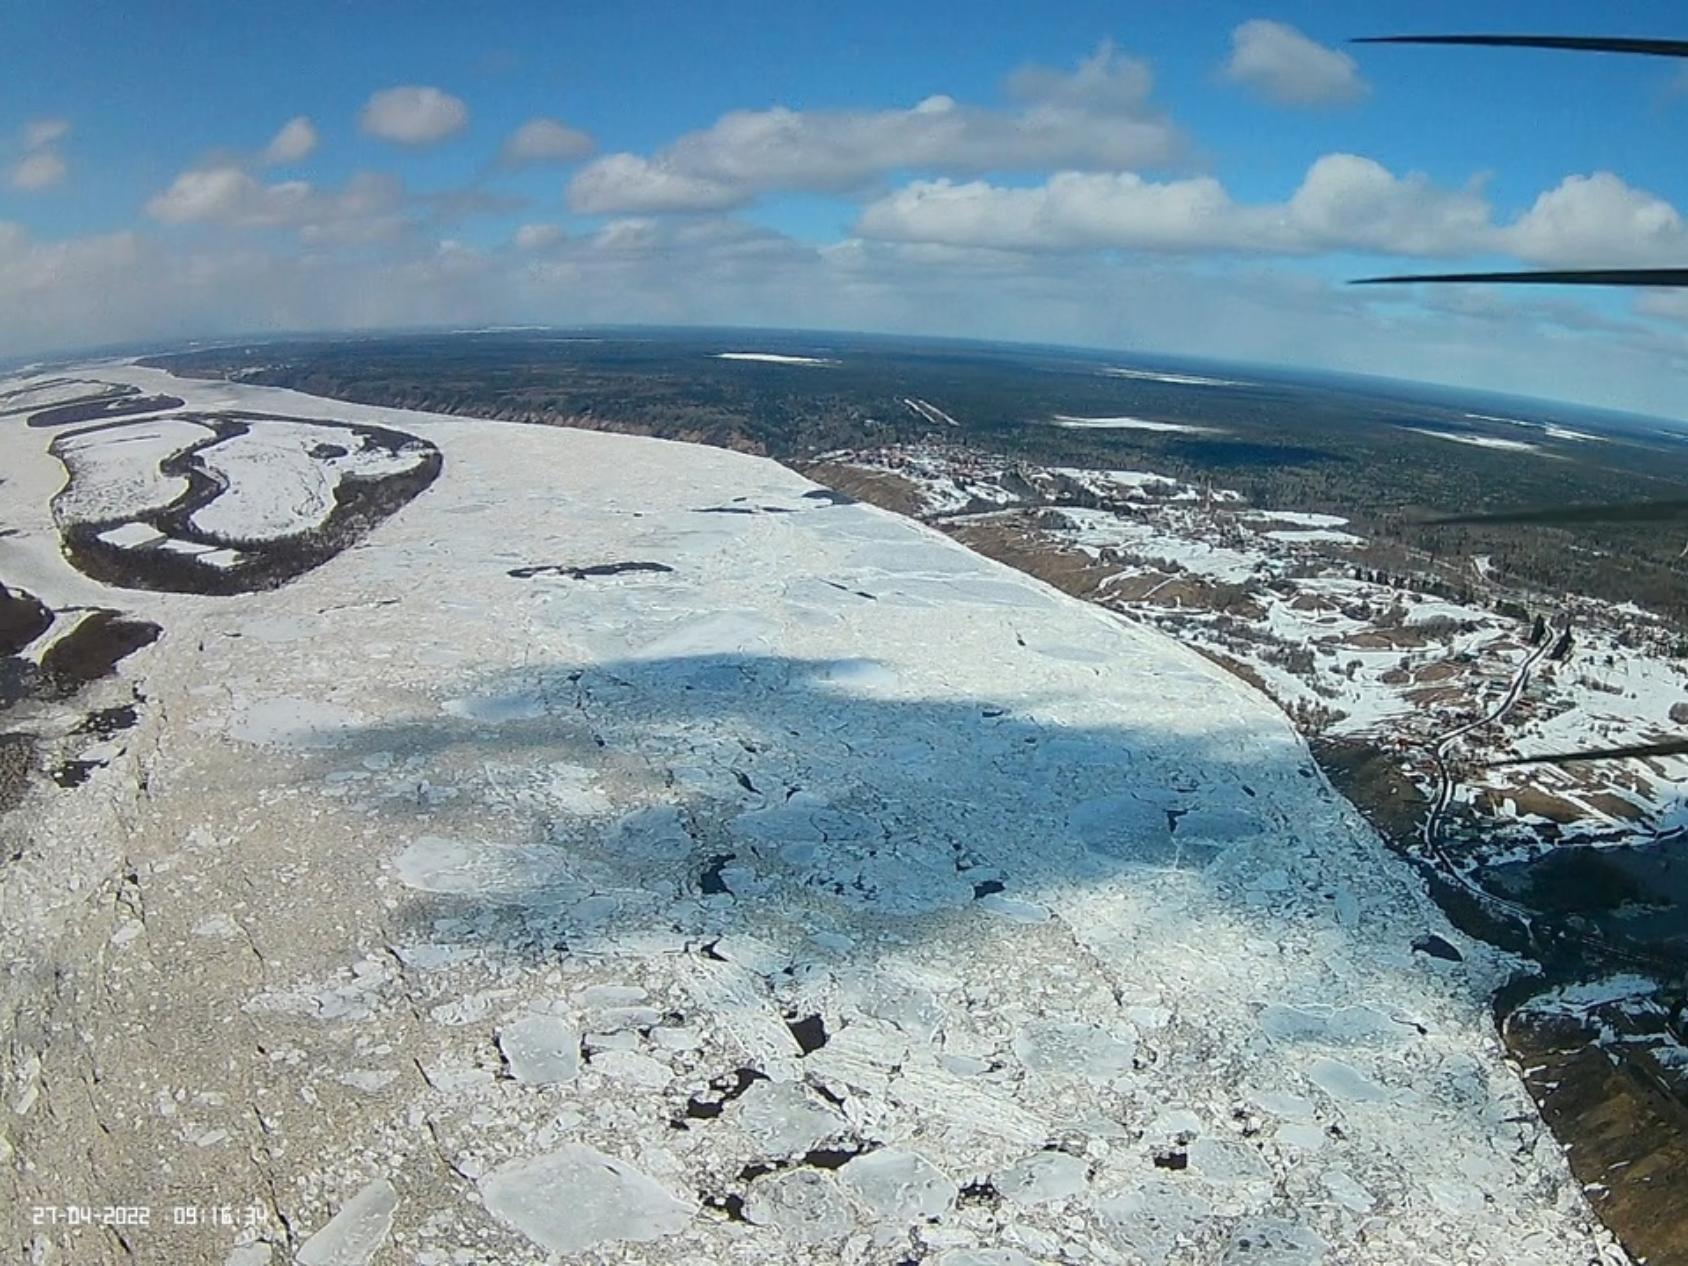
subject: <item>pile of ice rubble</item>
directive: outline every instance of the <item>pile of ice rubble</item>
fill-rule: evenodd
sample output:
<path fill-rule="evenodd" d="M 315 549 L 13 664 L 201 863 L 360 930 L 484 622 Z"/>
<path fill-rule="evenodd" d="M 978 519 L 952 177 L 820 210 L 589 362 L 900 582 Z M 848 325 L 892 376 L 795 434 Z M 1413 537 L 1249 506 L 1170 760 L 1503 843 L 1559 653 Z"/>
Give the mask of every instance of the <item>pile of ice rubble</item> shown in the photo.
<path fill-rule="evenodd" d="M 212 1188 L 267 1210 L 256 1226 L 132 1230 L 137 1261 L 334 1263 L 900 1261 L 986 1266 L 1032 1263 L 1618 1261 L 1493 1035 L 1484 1000 L 1510 964 L 1456 934 L 1348 806 L 1326 788 L 1281 713 L 1177 644 L 971 554 L 932 530 L 829 496 L 769 461 L 660 441 L 373 410 L 236 384 L 169 383 L 190 405 L 399 426 L 445 453 L 442 477 L 360 545 L 277 591 L 215 599 L 103 590 L 65 565 L 44 511 L 0 546 L 0 564 L 58 603 L 91 596 L 161 620 L 165 639 L 127 664 L 149 701 L 131 755 L 74 792 L 39 788 L 27 806 L 30 855 L 108 864 L 53 942 L 36 941 L 69 981 L 29 1003 L 44 1021 L 11 1034 L 4 1132 L 11 1208 L 118 1186 L 161 1207 Z M 40 432 L 8 429 L 6 504 L 56 490 Z M 123 1260 L 109 1238 L 24 1229 L 16 1248 L 53 1262 Z M 659 567 L 584 575 L 510 572 L 629 562 Z M 1412 951 L 1428 932 L 1463 948 L 1459 963 Z M 98 374 L 157 388 L 153 372 L 103 365 Z"/>

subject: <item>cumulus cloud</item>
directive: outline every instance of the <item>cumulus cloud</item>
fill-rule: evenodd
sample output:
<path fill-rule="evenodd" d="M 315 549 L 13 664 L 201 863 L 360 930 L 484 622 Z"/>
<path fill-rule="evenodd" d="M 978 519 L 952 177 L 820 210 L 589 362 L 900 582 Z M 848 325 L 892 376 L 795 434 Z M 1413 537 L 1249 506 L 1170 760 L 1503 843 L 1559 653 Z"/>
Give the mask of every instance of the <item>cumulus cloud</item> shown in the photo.
<path fill-rule="evenodd" d="M 750 192 L 741 186 L 686 173 L 671 166 L 629 153 L 609 155 L 589 165 L 574 177 L 568 188 L 568 201 L 572 210 L 585 214 L 636 212 L 691 212 L 721 210 L 741 205 L 750 199 Z"/>
<path fill-rule="evenodd" d="M 468 123 L 468 108 L 462 100 L 435 87 L 407 85 L 379 91 L 371 96 L 360 114 L 360 127 L 368 134 L 397 144 L 420 145 L 435 143 L 461 132 Z"/>
<path fill-rule="evenodd" d="M 1611 172 L 1600 171 L 1589 175 L 1571 175 L 1537 198 L 1531 208 L 1504 232 L 1504 245 L 1511 253 L 1531 262 L 1564 267 L 1679 265 L 1688 254 L 1688 234 L 1681 215 L 1671 204 L 1651 193 L 1632 187 Z"/>
<path fill-rule="evenodd" d="M 60 184 L 68 173 L 68 164 L 54 149 L 40 149 L 23 155 L 11 168 L 8 179 L 10 186 L 22 192 L 39 192 Z"/>
<path fill-rule="evenodd" d="M 537 117 L 522 124 L 505 140 L 500 152 L 500 161 L 507 166 L 570 162 L 589 154 L 594 148 L 594 142 L 588 134 L 551 118 Z"/>
<path fill-rule="evenodd" d="M 286 165 L 296 163 L 309 156 L 317 147 L 319 138 L 312 121 L 306 116 L 298 116 L 291 119 L 282 126 L 261 153 L 260 161 L 266 165 Z"/>
<path fill-rule="evenodd" d="M 1224 251 L 1287 254 L 1343 249 L 1439 256 L 1464 254 L 1486 244 L 1489 208 L 1476 190 L 1443 191 L 1418 174 L 1399 178 L 1372 160 L 1343 153 L 1317 159 L 1286 203 L 1254 205 L 1236 203 L 1218 180 L 1207 176 L 1154 183 L 1134 173 L 1059 173 L 1040 185 L 1024 188 L 939 180 L 913 183 L 865 207 L 856 230 L 866 237 L 1027 251 L 1065 251 L 1108 248 L 1168 252 Z"/>
<path fill-rule="evenodd" d="M 239 229 L 286 229 L 296 231 L 305 242 L 339 244 L 386 240 L 402 234 L 407 223 L 401 213 L 406 200 L 401 183 L 391 176 L 373 173 L 357 173 L 339 190 L 321 190 L 304 180 L 265 184 L 243 168 L 230 164 L 183 171 L 170 186 L 146 203 L 147 214 L 164 225 L 211 225 Z"/>
<path fill-rule="evenodd" d="M 1016 104 L 1008 108 L 965 105 L 943 95 L 928 97 L 911 108 L 870 111 L 798 111 L 783 107 L 726 113 L 709 128 L 683 136 L 652 156 L 612 154 L 582 169 L 570 186 L 570 203 L 578 211 L 599 212 L 710 211 L 743 204 L 762 192 L 781 189 L 838 193 L 860 189 L 885 173 L 905 169 L 961 173 L 1058 168 L 1104 170 L 1164 164 L 1183 150 L 1182 136 L 1151 102 L 1152 77 L 1146 65 L 1105 43 L 1070 72 L 1030 66 L 1010 77 L 1008 89 Z"/>
<path fill-rule="evenodd" d="M 1343 52 L 1317 43 L 1290 25 L 1265 19 L 1253 19 L 1233 29 L 1231 54 L 1221 70 L 1226 78 L 1245 87 L 1273 104 L 1290 107 L 1313 107 L 1351 104 L 1370 92 L 1353 58 Z"/>

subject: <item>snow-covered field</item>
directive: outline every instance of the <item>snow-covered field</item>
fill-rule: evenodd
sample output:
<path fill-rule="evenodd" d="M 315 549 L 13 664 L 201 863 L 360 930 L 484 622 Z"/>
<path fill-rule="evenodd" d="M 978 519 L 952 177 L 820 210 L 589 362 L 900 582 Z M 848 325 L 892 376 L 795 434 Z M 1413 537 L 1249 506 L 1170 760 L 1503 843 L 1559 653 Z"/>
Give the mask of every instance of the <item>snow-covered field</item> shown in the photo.
<path fill-rule="evenodd" d="M 763 352 L 716 352 L 715 358 L 739 361 L 748 361 L 797 366 L 829 366 L 838 365 L 838 361 L 832 359 Z"/>
<path fill-rule="evenodd" d="M 249 424 L 251 428 L 200 451 L 198 463 L 224 490 L 191 518 L 194 527 L 210 535 L 241 540 L 285 537 L 320 527 L 335 507 L 335 490 L 344 479 L 376 479 L 414 469 L 424 456 L 421 446 L 391 451 L 346 428 L 263 419 Z"/>
<path fill-rule="evenodd" d="M 1335 738 L 1369 741 L 1401 755 L 1403 767 L 1427 795 L 1440 777 L 1432 754 L 1436 737 L 1480 713 L 1509 680 L 1526 651 L 1528 626 L 1480 601 L 1457 601 L 1415 591 L 1411 577 L 1352 574 L 1367 542 L 1341 514 L 1247 506 L 1234 490 L 1195 486 L 1151 472 L 1040 468 L 934 444 L 831 456 L 833 460 L 897 474 L 917 487 L 923 515 L 956 529 L 970 523 L 1026 533 L 1020 556 L 1079 552 L 1106 573 L 1092 596 L 1241 665 L 1309 731 Z M 1640 609 L 1511 592 L 1534 611 L 1571 619 L 1577 632 L 1568 659 L 1543 665 L 1505 726 L 1487 727 L 1463 740 L 1458 755 L 1468 765 L 1457 799 L 1475 829 L 1460 853 L 1471 864 L 1551 846 L 1537 837 L 1545 807 L 1557 817 L 1558 838 L 1616 842 L 1629 831 L 1688 827 L 1688 810 L 1674 790 L 1688 769 L 1682 758 L 1578 766 L 1571 770 L 1486 765 L 1490 760 L 1659 741 L 1681 731 L 1669 710 L 1688 704 L 1688 673 L 1671 630 Z M 1500 585 L 1487 557 L 1474 560 L 1473 579 L 1486 588 Z M 1075 489 L 1104 500 L 1101 507 L 1070 504 Z"/>
<path fill-rule="evenodd" d="M 1178 385 L 1201 386 L 1241 386 L 1247 384 L 1239 380 L 1226 379 L 1195 375 L 1159 372 L 1115 367 L 1110 367 L 1100 371 L 1108 376 Z"/>
<path fill-rule="evenodd" d="M 1446 432 L 1428 428 L 1410 427 L 1405 429 L 1424 435 L 1448 441 L 1474 446 L 1505 451 L 1526 452 L 1540 452 L 1538 446 L 1526 442 L 1498 437 L 1452 432 Z"/>
<path fill-rule="evenodd" d="M 1494 1037 L 1486 1000 L 1513 963 L 1452 929 L 1410 873 L 1322 780 L 1281 712 L 1178 643 L 971 553 L 932 529 L 834 497 L 767 460 L 656 440 L 377 410 L 232 383 L 170 383 L 191 405 L 384 425 L 434 443 L 446 458 L 439 480 L 350 550 L 274 591 L 222 598 L 109 590 L 69 567 L 44 509 L 61 476 L 39 432 L 7 428 L 0 570 L 55 606 L 98 600 L 158 619 L 165 638 L 123 666 L 147 701 L 127 753 L 80 790 L 38 785 L 6 826 L 21 833 L 21 858 L 0 871 L 0 935 L 16 965 L 5 988 L 35 1018 L 0 1042 L 7 1101 L 0 1203 L 19 1209 L 98 1190 L 138 1203 L 256 1205 L 256 1225 L 136 1228 L 136 1259 L 176 1263 L 607 1262 L 1265 1263 L 1619 1261 Z M 130 1260 L 112 1239 L 8 1225 L 7 1254 L 82 1263 Z M 1413 952 L 1426 933 L 1462 947 L 1459 963 Z M 786 513 L 709 514 L 739 497 Z M 152 390 L 154 371 L 103 368 Z"/>
<path fill-rule="evenodd" d="M 164 418 L 77 434 L 66 434 L 53 441 L 51 450 L 63 463 L 70 477 L 52 505 L 62 524 L 93 523 L 162 510 L 188 492 L 187 477 L 163 473 L 161 464 L 194 445 L 215 438 L 208 426 L 176 418 Z"/>
<path fill-rule="evenodd" d="M 1057 415 L 1050 419 L 1050 425 L 1068 429 L 1118 429 L 1160 432 L 1213 433 L 1217 428 L 1123 416 L 1099 417 L 1086 417 L 1066 415 Z"/>

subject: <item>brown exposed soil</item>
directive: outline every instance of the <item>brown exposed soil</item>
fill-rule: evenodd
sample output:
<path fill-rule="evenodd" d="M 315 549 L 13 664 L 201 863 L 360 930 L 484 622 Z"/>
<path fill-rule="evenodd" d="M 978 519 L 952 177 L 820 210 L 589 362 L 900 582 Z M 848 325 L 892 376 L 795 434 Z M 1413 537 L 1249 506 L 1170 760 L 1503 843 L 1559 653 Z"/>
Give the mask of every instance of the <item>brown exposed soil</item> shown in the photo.
<path fill-rule="evenodd" d="M 1263 694 L 1270 698 L 1271 694 L 1264 680 L 1253 667 L 1211 648 L 1193 644 L 1192 648 L 1199 654 L 1247 683 Z"/>
<path fill-rule="evenodd" d="M 910 517 L 919 517 L 922 503 L 918 487 L 911 482 L 893 473 L 869 470 L 838 463 L 823 462 L 799 468 L 806 477 L 858 500 Z"/>
<path fill-rule="evenodd" d="M 1419 667 L 1413 673 L 1414 680 L 1420 683 L 1431 683 L 1445 681 L 1460 674 L 1462 670 L 1460 665 L 1447 661 L 1443 661 Z"/>
<path fill-rule="evenodd" d="M 1377 650 L 1418 648 L 1426 645 L 1426 640 L 1421 633 L 1405 627 L 1371 629 L 1352 635 L 1338 644 L 1355 649 Z"/>
<path fill-rule="evenodd" d="M 1501 1032 L 1543 1116 L 1558 1138 L 1569 1144 L 1568 1163 L 1604 1222 L 1615 1231 L 1632 1257 L 1654 1266 L 1688 1266 L 1688 1125 L 1688 1104 L 1644 1043 L 1596 1043 L 1601 1020 L 1531 1012 L 1527 1006 L 1504 1019 Z"/>
<path fill-rule="evenodd" d="M 1644 810 L 1630 801 L 1610 792 L 1595 792 L 1582 797 L 1590 807 L 1603 814 L 1622 821 L 1638 821 L 1644 819 L 1646 815 Z"/>
<path fill-rule="evenodd" d="M 1406 691 L 1404 697 L 1423 709 L 1442 704 L 1457 703 L 1468 698 L 1467 692 L 1458 687 L 1448 686 L 1425 686 Z"/>
<path fill-rule="evenodd" d="M 1478 793 L 1473 802 L 1480 810 L 1489 813 L 1501 813 L 1505 799 L 1513 800 L 1519 814 L 1535 815 L 1561 825 L 1567 825 L 1582 820 L 1585 816 L 1583 809 L 1576 804 L 1540 787 L 1526 786 L 1506 789 L 1503 793 L 1485 790 Z"/>
<path fill-rule="evenodd" d="M 1332 783 L 1386 837 L 1399 840 L 1414 837 L 1430 805 L 1418 787 L 1403 771 L 1400 755 L 1381 749 L 1371 742 L 1355 739 L 1318 739 L 1311 744 L 1315 756 Z"/>
<path fill-rule="evenodd" d="M 989 522 L 960 523 L 949 527 L 948 534 L 978 552 L 1046 582 L 1071 595 L 1083 598 L 1095 598 L 1099 584 L 1117 571 L 1117 565 L 1101 562 L 1082 552 L 1057 550 L 1047 541 L 1031 534 L 1011 522 L 993 520 Z"/>

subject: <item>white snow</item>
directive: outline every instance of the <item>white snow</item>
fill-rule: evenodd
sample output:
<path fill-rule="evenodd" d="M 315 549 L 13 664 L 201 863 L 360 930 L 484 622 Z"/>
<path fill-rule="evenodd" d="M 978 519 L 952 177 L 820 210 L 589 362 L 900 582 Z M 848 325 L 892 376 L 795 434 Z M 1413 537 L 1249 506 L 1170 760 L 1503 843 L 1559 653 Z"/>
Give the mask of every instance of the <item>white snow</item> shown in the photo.
<path fill-rule="evenodd" d="M 265 540 L 293 535 L 319 526 L 335 507 L 334 490 L 345 477 L 373 478 L 408 471 L 423 459 L 422 451 L 411 449 L 394 453 L 378 447 L 365 448 L 356 433 L 343 428 L 273 420 L 254 420 L 247 431 L 198 451 L 196 462 L 223 486 L 223 491 L 193 515 L 192 525 L 202 533 L 240 540 Z"/>
<path fill-rule="evenodd" d="M 204 425 L 177 419 L 165 418 L 78 435 L 60 435 L 50 447 L 72 473 L 72 478 L 52 503 L 55 516 L 63 524 L 92 522 L 164 509 L 188 490 L 187 477 L 163 474 L 158 464 L 196 443 L 211 438 L 214 433 Z"/>
<path fill-rule="evenodd" d="M 1101 372 L 1106 375 L 1123 378 L 1145 380 L 1177 385 L 1206 386 L 1237 386 L 1250 385 L 1243 381 L 1186 374 L 1169 373 L 1123 368 L 1105 368 Z"/>
<path fill-rule="evenodd" d="M 1440 431 L 1428 428 L 1411 427 L 1405 428 L 1420 434 L 1449 441 L 1473 446 L 1506 451 L 1529 452 L 1541 452 L 1538 446 L 1527 442 L 1496 437 Z"/>
<path fill-rule="evenodd" d="M 1312 528 L 1308 529 L 1280 529 L 1267 531 L 1264 535 L 1269 539 L 1284 543 L 1322 543 L 1348 546 L 1363 545 L 1364 539 L 1352 533 L 1328 529 Z"/>
<path fill-rule="evenodd" d="M 739 361 L 751 361 L 787 365 L 822 366 L 834 366 L 840 362 L 832 359 L 763 352 L 723 352 L 714 354 L 716 358 Z"/>
<path fill-rule="evenodd" d="M 1247 518 L 1287 524 L 1294 526 L 1310 528 L 1339 528 L 1345 526 L 1349 521 L 1345 516 L 1308 512 L 1277 510 L 1251 510 L 1247 512 Z"/>
<path fill-rule="evenodd" d="M 98 538 L 121 548 L 136 548 L 157 544 L 164 540 L 164 534 L 155 528 L 141 522 L 130 522 L 100 533 Z"/>
<path fill-rule="evenodd" d="M 1215 433 L 1218 428 L 1171 422 L 1150 420 L 1127 416 L 1085 417 L 1066 415 L 1056 415 L 1049 420 L 1051 425 L 1071 429 L 1117 429 L 1159 432 Z"/>

